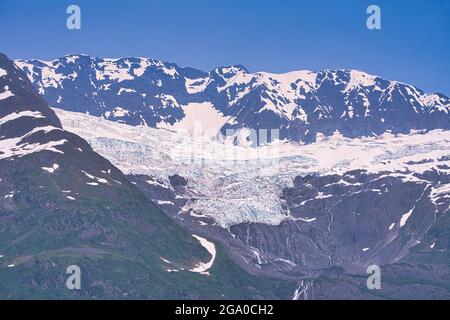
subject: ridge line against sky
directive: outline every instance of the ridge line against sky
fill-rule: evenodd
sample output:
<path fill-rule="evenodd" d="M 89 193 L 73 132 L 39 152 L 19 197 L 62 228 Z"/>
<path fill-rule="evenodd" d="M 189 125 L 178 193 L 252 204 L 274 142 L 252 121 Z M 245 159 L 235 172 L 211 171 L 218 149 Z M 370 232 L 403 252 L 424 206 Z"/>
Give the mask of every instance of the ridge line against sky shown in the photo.
<path fill-rule="evenodd" d="M 331 71 L 343 70 L 344 71 L 355 71 L 359 72 L 366 73 L 373 76 L 378 77 L 384 80 L 396 82 L 414 86 L 421 90 L 423 88 L 418 87 L 413 83 L 403 82 L 396 79 L 388 79 L 376 74 L 370 74 L 363 70 L 355 69 L 334 69 L 312 70 L 300 69 L 296 70 L 292 70 L 284 72 L 271 72 L 263 70 L 258 71 L 254 71 L 250 70 L 243 65 L 228 65 L 218 66 L 209 70 L 205 70 L 196 68 L 189 66 L 179 65 L 178 63 L 161 59 L 157 59 L 150 57 L 134 56 L 112 57 L 104 57 L 92 56 L 88 54 L 82 53 L 69 53 L 59 57 L 48 59 L 44 59 L 34 58 L 28 60 L 36 60 L 46 62 L 52 62 L 68 56 L 76 55 L 89 57 L 91 59 L 110 60 L 131 59 L 135 58 L 140 59 L 145 59 L 161 61 L 161 62 L 169 64 L 174 64 L 181 68 L 192 68 L 202 72 L 209 73 L 216 69 L 220 68 L 235 67 L 239 66 L 244 68 L 251 74 L 261 73 L 283 75 L 283 74 L 299 72 L 310 72 L 317 73 L 330 70 Z M 429 94 L 439 93 L 437 92 L 430 92 L 424 91 L 424 93 Z M 25 61 L 28 59 L 14 59 L 19 60 Z"/>
<path fill-rule="evenodd" d="M 0 0 L 0 50 L 14 59 L 32 59 L 51 60 L 65 55 L 79 52 L 98 57 L 147 57 L 207 71 L 221 66 L 234 65 L 243 65 L 251 72 L 283 73 L 297 70 L 356 69 L 387 79 L 396 80 L 414 85 L 426 92 L 439 92 L 450 96 L 450 0 L 380 1 L 353 0 L 343 1 L 324 0 L 315 2 L 294 0 L 275 1 L 239 0 L 163 0 L 141 1 L 137 0 L 119 1 L 95 0 L 41 2 L 26 0 Z M 82 30 L 68 30 L 66 26 L 66 8 L 71 4 L 80 5 L 82 16 Z M 381 7 L 382 30 L 370 30 L 366 28 L 366 9 L 372 3 Z"/>

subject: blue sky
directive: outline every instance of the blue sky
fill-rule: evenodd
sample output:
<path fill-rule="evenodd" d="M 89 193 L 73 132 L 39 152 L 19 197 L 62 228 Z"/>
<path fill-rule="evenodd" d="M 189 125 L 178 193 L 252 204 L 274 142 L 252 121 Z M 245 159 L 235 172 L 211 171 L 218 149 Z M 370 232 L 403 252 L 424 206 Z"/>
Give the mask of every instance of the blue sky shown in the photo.
<path fill-rule="evenodd" d="M 387 78 L 411 83 L 428 92 L 441 92 L 450 96 L 450 0 L 398 0 L 382 1 L 348 0 L 344 1 L 320 0 L 311 1 L 291 0 L 278 1 L 272 0 L 112 0 L 50 1 L 0 0 L 0 50 L 13 58 L 32 58 L 51 59 L 70 53 L 85 53 L 93 56 L 106 57 L 139 56 L 155 58 L 201 69 L 207 71 L 217 66 L 242 64 L 252 71 L 284 72 L 292 70 L 307 69 L 316 71 L 328 68 L 351 68 L 358 69 Z M 82 30 L 70 31 L 66 29 L 66 9 L 69 4 L 78 4 L 82 11 Z M 366 7 L 371 4 L 380 5 L 382 14 L 382 30 L 373 31 L 366 29 Z"/>

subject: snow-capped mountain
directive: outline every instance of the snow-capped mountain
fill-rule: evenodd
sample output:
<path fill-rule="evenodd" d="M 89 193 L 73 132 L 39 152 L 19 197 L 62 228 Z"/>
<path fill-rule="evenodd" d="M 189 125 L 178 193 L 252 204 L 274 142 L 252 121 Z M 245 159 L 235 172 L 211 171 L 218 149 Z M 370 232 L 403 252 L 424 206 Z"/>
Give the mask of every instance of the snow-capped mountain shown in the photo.
<path fill-rule="evenodd" d="M 117 167 L 94 151 L 84 139 L 64 129 L 59 119 L 33 87 L 23 72 L 4 55 L 0 53 L 0 283 L 0 299 L 64 299 L 105 299 L 234 298 L 287 298 L 294 289 L 294 283 L 282 285 L 282 289 L 273 290 L 276 284 L 270 278 L 266 284 L 239 268 L 225 256 L 216 259 L 216 247 L 213 243 L 202 237 L 187 232 L 175 223 L 131 183 Z M 77 265 L 82 273 L 82 285 L 79 291 L 66 288 L 67 269 L 69 265 Z"/>
<path fill-rule="evenodd" d="M 379 135 L 385 132 L 408 133 L 412 130 L 450 129 L 450 99 L 442 94 L 428 94 L 411 85 L 395 81 L 390 81 L 356 70 L 295 71 L 283 74 L 274 74 L 263 72 L 251 73 L 243 66 L 220 67 L 208 72 L 180 67 L 175 64 L 144 58 L 99 59 L 83 55 L 69 55 L 53 61 L 29 60 L 16 60 L 17 64 L 27 75 L 34 85 L 52 106 L 71 111 L 82 112 L 133 125 L 143 125 L 148 127 L 179 125 L 187 118 L 192 118 L 193 103 L 199 105 L 195 115 L 214 114 L 213 118 L 199 119 L 203 126 L 211 127 L 211 120 L 225 135 L 226 129 L 280 129 L 279 137 L 304 142 L 315 142 L 318 136 L 329 136 L 337 131 L 347 137 L 357 137 Z"/>
<path fill-rule="evenodd" d="M 87 199 L 82 207 L 57 207 L 62 231 L 49 222 L 46 229 L 59 237 L 74 222 L 83 239 L 97 250 L 104 250 L 104 242 L 142 264 L 144 273 L 152 272 L 162 293 L 184 284 L 183 279 L 190 279 L 201 287 L 216 286 L 216 294 L 222 294 L 221 279 L 239 284 L 260 296 L 274 296 L 269 287 L 295 282 L 297 287 L 288 289 L 294 298 L 449 298 L 449 194 L 450 174 L 449 99 L 441 94 L 426 94 L 413 86 L 383 79 L 356 70 L 298 71 L 285 74 L 251 73 L 242 66 L 217 68 L 208 73 L 154 60 L 141 58 L 99 59 L 81 55 L 70 55 L 54 61 L 16 61 L 37 89 L 55 107 L 56 116 L 35 93 L 26 92 L 42 103 L 41 109 L 8 109 L 0 119 L 1 166 L 0 177 L 7 184 L 0 184 L 0 204 L 15 215 L 23 193 L 31 200 L 42 197 L 39 192 L 18 191 L 15 173 L 24 170 L 15 160 L 26 159 L 28 129 L 15 133 L 29 117 L 41 122 L 44 110 L 54 129 L 48 132 L 73 132 L 84 145 L 76 147 L 66 138 L 62 146 L 46 144 L 61 141 L 60 136 L 38 142 L 49 151 L 32 154 L 58 156 L 67 159 L 37 158 L 25 165 L 39 170 L 38 182 L 59 177 L 67 166 L 77 171 L 66 179 L 58 178 L 52 197 L 59 195 L 70 204 Z M 295 141 L 277 141 L 254 148 L 237 135 L 230 139 L 217 138 L 217 132 L 232 128 L 259 129 L 282 129 L 280 137 Z M 220 262 L 226 255 L 216 255 L 214 243 L 220 243 L 232 260 L 251 273 L 275 278 L 275 282 L 258 281 L 236 268 L 223 268 Z M 372 264 L 382 266 L 383 290 L 375 292 L 366 291 L 366 267 Z M 156 205 L 189 233 L 185 235 L 153 210 L 145 200 Z M 24 252 L 13 251 L 30 247 L 28 242 L 18 249 L 8 241 L 6 256 L 15 256 L 14 263 L 23 261 Z M 9 102 L 18 90 L 7 83 L 0 83 L 0 97 Z M 208 137 L 195 135 L 197 122 L 208 131 Z M 92 215 L 79 222 L 78 215 L 66 217 L 73 211 Z M 139 272 L 140 293 L 150 295 Z M 0 237 L 17 238 L 21 230 L 11 233 L 0 232 Z M 53 208 L 55 204 L 45 196 L 41 206 Z M 209 252 L 202 260 L 198 241 Z M 25 76 L 17 70 L 18 82 L 26 82 Z M 192 279 L 192 270 L 201 271 L 198 278 Z M 145 236 L 156 229 L 165 234 Z M 117 176 L 112 179 L 104 161 Z M 0 76 L 14 72 L 0 68 Z M 177 283 L 171 275 L 176 273 L 182 275 Z M 179 255 L 185 258 L 182 263 L 174 263 Z M 149 223 L 141 213 L 156 219 Z M 143 232 L 130 239 L 136 228 Z M 188 234 L 202 234 L 203 238 L 192 238 Z M 69 198 L 64 191 L 77 192 Z M 130 287 L 124 279 L 120 288 Z M 239 296 L 234 287 L 227 291 Z M 39 241 L 41 250 L 48 241 Z M 97 159 L 98 153 L 110 161 Z M 204 279 L 210 273 L 212 282 Z M 88 153 L 90 158 L 77 158 Z M 22 185 L 35 185 L 27 180 Z"/>

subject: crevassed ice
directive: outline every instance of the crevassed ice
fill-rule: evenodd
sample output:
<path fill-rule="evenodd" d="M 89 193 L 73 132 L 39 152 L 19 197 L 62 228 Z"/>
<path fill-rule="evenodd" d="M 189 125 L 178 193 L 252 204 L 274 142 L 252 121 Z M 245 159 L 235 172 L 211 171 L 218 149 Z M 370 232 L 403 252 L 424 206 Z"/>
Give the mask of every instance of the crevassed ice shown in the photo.
<path fill-rule="evenodd" d="M 258 148 L 228 144 L 226 140 L 194 139 L 185 134 L 172 130 L 130 126 L 78 113 L 69 112 L 56 109 L 65 129 L 84 137 L 98 153 L 102 154 L 125 173 L 144 174 L 169 186 L 168 176 L 177 174 L 188 179 L 190 191 L 198 195 L 195 201 L 189 201 L 183 209 L 185 215 L 190 210 L 196 215 L 212 217 L 217 224 L 226 228 L 242 222 L 257 222 L 269 224 L 278 224 L 284 220 L 292 218 L 280 198 L 283 189 L 291 185 L 296 176 L 314 173 L 321 174 L 341 174 L 347 170 L 364 169 L 370 172 L 391 171 L 401 171 L 394 174 L 407 181 L 417 181 L 416 177 L 406 171 L 421 172 L 434 168 L 441 164 L 450 165 L 450 161 L 439 161 L 410 164 L 423 159 L 439 159 L 450 152 L 450 131 L 433 131 L 426 134 L 393 135 L 387 134 L 381 136 L 355 139 L 348 139 L 338 134 L 324 139 L 318 143 L 302 145 L 282 141 Z M 313 211 L 304 223 L 309 223 L 315 218 Z"/>

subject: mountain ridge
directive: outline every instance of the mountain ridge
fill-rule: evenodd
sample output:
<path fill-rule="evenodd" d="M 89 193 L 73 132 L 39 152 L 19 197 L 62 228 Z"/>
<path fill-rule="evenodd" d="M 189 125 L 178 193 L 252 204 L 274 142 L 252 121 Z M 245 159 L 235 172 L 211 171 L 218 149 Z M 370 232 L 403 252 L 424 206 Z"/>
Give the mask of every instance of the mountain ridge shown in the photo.
<path fill-rule="evenodd" d="M 229 118 L 219 130 L 224 135 L 227 129 L 278 129 L 280 138 L 308 143 L 316 141 L 318 135 L 330 136 L 337 131 L 349 138 L 382 134 L 386 132 L 407 133 L 413 130 L 450 129 L 450 98 L 440 93 L 425 93 L 415 86 L 397 81 L 392 81 L 360 71 L 351 69 L 324 70 L 317 72 L 302 70 L 278 74 L 263 72 L 250 73 L 243 65 L 219 67 L 207 72 L 153 59 L 136 57 L 111 59 L 94 58 L 84 55 L 69 55 L 47 62 L 39 60 L 16 60 L 16 64 L 21 68 L 52 107 L 91 114 L 127 124 L 154 127 L 179 123 L 187 117 L 186 107 L 193 103 L 209 104 L 225 118 Z"/>
<path fill-rule="evenodd" d="M 93 60 L 103 60 L 116 61 L 134 59 L 156 61 L 165 64 L 174 65 L 179 68 L 196 70 L 204 74 L 208 74 L 216 70 L 222 69 L 235 68 L 243 70 L 247 73 L 256 74 L 284 75 L 292 73 L 302 72 L 313 73 L 337 71 L 341 71 L 345 72 L 350 71 L 354 71 L 368 74 L 387 81 L 394 81 L 404 85 L 418 87 L 410 82 L 395 80 L 388 80 L 381 76 L 367 72 L 362 69 L 352 68 L 327 68 L 319 70 L 307 69 L 297 69 L 280 72 L 275 72 L 264 70 L 262 70 L 251 72 L 248 68 L 241 64 L 232 64 L 215 67 L 207 71 L 201 68 L 185 66 L 166 60 L 141 56 L 134 56 L 106 57 L 95 56 L 84 53 L 68 53 L 58 58 L 48 59 L 31 58 L 29 59 L 17 58 L 12 61 L 27 63 L 36 62 L 47 64 L 59 61 L 64 58 L 83 57 Z M 437 94 L 442 96 L 449 97 L 444 92 L 432 91 L 428 92 L 421 90 L 424 94 Z"/>

